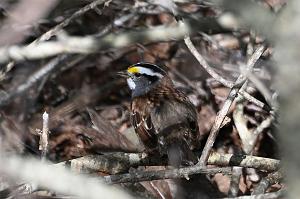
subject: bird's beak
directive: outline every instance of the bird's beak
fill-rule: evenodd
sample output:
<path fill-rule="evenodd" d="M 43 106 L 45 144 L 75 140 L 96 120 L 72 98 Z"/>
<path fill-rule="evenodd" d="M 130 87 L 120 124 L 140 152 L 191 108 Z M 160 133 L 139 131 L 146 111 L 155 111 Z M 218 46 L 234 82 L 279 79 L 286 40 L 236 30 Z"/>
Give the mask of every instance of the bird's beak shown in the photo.
<path fill-rule="evenodd" d="M 117 72 L 117 75 L 123 77 L 128 78 L 129 76 L 128 72 L 126 71 L 121 71 Z"/>

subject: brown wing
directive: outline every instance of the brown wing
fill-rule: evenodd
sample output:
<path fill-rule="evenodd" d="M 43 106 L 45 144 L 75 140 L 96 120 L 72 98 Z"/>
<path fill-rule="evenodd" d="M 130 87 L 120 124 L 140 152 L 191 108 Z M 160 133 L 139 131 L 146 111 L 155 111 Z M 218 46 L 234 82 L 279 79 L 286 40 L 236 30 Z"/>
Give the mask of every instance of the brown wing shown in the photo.
<path fill-rule="evenodd" d="M 134 128 L 136 133 L 137 133 L 139 138 L 142 142 L 144 145 L 146 150 L 149 152 L 153 151 L 157 146 L 157 138 L 154 127 L 151 120 L 150 113 L 150 107 L 149 103 L 145 103 L 144 100 L 146 99 L 142 99 L 140 98 L 138 99 L 134 99 L 131 106 L 131 122 Z"/>
<path fill-rule="evenodd" d="M 170 129 L 175 129 L 179 127 L 186 129 L 186 133 L 181 137 L 189 140 L 189 147 L 192 149 L 199 147 L 199 142 L 200 136 L 198 126 L 197 112 L 194 106 L 190 101 L 186 95 L 182 92 L 174 88 L 171 80 L 166 76 L 157 87 L 153 89 L 150 95 L 153 98 L 152 101 L 159 101 L 160 98 L 160 103 L 156 104 L 155 109 L 158 107 L 159 111 L 152 111 L 151 115 L 153 124 L 157 134 L 164 134 L 170 132 Z"/>

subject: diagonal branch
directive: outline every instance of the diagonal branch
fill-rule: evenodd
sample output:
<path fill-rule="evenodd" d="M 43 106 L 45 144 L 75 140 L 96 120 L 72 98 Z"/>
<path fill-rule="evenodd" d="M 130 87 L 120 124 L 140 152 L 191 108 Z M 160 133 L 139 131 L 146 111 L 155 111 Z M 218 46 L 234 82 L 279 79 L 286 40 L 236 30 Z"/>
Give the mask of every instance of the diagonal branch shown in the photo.
<path fill-rule="evenodd" d="M 223 121 L 229 110 L 231 106 L 241 87 L 243 87 L 244 82 L 246 81 L 246 77 L 245 77 L 241 74 L 237 79 L 229 94 L 228 95 L 227 99 L 226 99 L 222 108 L 218 113 L 215 120 L 214 124 L 211 130 L 205 146 L 204 148 L 198 164 L 203 165 L 201 166 L 205 165 L 208 159 L 209 155 L 219 131 Z M 264 49 L 263 45 L 256 50 L 247 63 L 246 70 L 251 72 L 256 62 L 262 54 Z"/>
<path fill-rule="evenodd" d="M 185 39 L 184 40 L 186 45 L 190 51 L 194 56 L 200 64 L 213 78 L 227 87 L 232 88 L 235 86 L 235 83 L 228 80 L 227 80 L 221 76 L 211 67 L 200 53 L 199 53 L 189 37 L 185 37 Z M 251 102 L 262 108 L 266 108 L 264 103 L 258 100 L 245 91 L 244 90 L 240 90 L 239 93 L 240 94 L 246 99 Z M 263 52 L 264 51 L 264 47 L 262 45 L 253 55 L 248 61 L 248 64 L 251 64 L 256 63 L 256 62 Z"/>
<path fill-rule="evenodd" d="M 56 164 L 58 166 L 69 166 L 73 170 L 79 172 L 83 172 L 87 171 L 92 172 L 102 172 L 106 173 L 115 174 L 128 171 L 130 167 L 155 165 L 158 166 L 167 166 L 167 159 L 163 159 L 155 157 L 149 156 L 143 153 L 123 153 L 119 153 L 100 155 L 90 155 L 70 160 Z M 278 170 L 280 166 L 280 161 L 273 159 L 254 156 L 241 155 L 227 154 L 222 154 L 214 152 L 210 154 L 208 161 L 208 165 L 223 166 L 236 166 L 248 168 L 253 168 L 268 172 Z M 189 169 L 187 174 L 190 175 L 194 174 L 195 170 Z M 201 167 L 196 166 L 186 168 L 191 168 L 198 169 L 200 173 Z M 167 177 L 161 174 L 159 175 L 165 178 Z M 173 170 L 173 172 L 178 172 L 177 170 Z"/>
<path fill-rule="evenodd" d="M 35 43 L 48 40 L 53 36 L 57 34 L 57 32 L 61 30 L 65 27 L 68 26 L 69 23 L 76 18 L 84 14 L 88 11 L 95 8 L 99 5 L 104 3 L 107 0 L 96 0 L 78 10 L 69 17 L 63 21 L 46 32 L 41 35 L 41 36 L 30 44 Z"/>

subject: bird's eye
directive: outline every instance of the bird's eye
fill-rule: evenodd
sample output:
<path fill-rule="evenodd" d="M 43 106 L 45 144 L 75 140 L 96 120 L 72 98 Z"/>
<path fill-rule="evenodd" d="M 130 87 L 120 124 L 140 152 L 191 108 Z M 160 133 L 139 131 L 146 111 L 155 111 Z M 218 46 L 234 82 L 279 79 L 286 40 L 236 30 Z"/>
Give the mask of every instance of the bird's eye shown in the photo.
<path fill-rule="evenodd" d="M 135 75 L 136 77 L 140 77 L 142 75 L 140 73 L 136 73 Z"/>

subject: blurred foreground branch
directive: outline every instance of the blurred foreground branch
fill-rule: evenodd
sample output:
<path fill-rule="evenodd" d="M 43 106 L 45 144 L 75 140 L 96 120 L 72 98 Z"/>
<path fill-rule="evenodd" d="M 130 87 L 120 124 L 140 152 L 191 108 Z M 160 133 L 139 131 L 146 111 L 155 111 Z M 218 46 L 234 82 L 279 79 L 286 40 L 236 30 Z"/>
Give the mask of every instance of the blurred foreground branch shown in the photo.
<path fill-rule="evenodd" d="M 182 24 L 177 26 L 160 26 L 146 30 L 138 32 L 133 32 L 123 33 L 118 35 L 112 34 L 106 36 L 102 38 L 98 38 L 90 36 L 80 37 L 73 37 L 65 35 L 60 35 L 57 41 L 52 41 L 36 43 L 32 44 L 28 46 L 16 46 L 4 47 L 0 48 L 0 63 L 4 63 L 11 60 L 18 61 L 23 61 L 27 59 L 37 59 L 44 58 L 55 55 L 65 53 L 81 53 L 83 54 L 96 52 L 98 50 L 105 50 L 111 48 L 119 48 L 124 47 L 137 42 L 148 42 L 167 41 L 181 38 L 190 31 L 188 26 Z"/>
<path fill-rule="evenodd" d="M 9 45 L 21 42 L 27 35 L 29 31 L 31 26 L 35 25 L 38 21 L 40 19 L 44 16 L 48 14 L 58 1 L 54 0 L 49 1 L 47 0 L 22 0 L 12 9 L 9 16 L 2 24 L 0 31 L 0 46 Z"/>
<path fill-rule="evenodd" d="M 106 50 L 112 48 L 119 48 L 128 46 L 135 43 L 143 43 L 167 41 L 182 39 L 186 35 L 199 31 L 208 32 L 222 32 L 230 30 L 228 29 L 224 29 L 217 18 L 209 17 L 197 20 L 191 19 L 184 23 L 179 23 L 175 26 L 158 26 L 139 31 L 130 31 L 118 34 L 112 34 L 102 37 L 94 37 L 90 36 L 78 37 L 60 34 L 57 41 L 49 41 L 34 43 L 30 45 L 18 46 L 9 46 L 0 48 L 0 63 L 4 63 L 12 60 L 15 61 L 20 61 L 44 58 L 64 53 L 83 53 L 81 54 L 92 53 L 101 50 Z"/>
<path fill-rule="evenodd" d="M 104 198 L 123 198 L 127 199 L 132 198 L 127 194 L 123 191 L 114 187 L 108 186 L 99 182 L 99 180 L 94 179 L 74 174 L 66 169 L 59 167 L 54 167 L 36 160 L 31 159 L 27 159 L 21 158 L 17 156 L 11 155 L 4 157 L 4 154 L 1 154 L 0 159 L 1 163 L 0 168 L 0 172 L 3 173 L 12 178 L 30 182 L 57 192 L 75 196 L 82 198 L 97 199 L 101 196 Z"/>
<path fill-rule="evenodd" d="M 288 198 L 299 198 L 300 192 L 300 175 L 299 171 L 300 165 L 300 158 L 299 154 L 300 148 L 299 142 L 300 138 L 300 124 L 299 120 L 300 116 L 300 108 L 299 104 L 300 96 L 300 66 L 299 68 L 300 58 L 299 50 L 300 42 L 299 31 L 300 15 L 299 11 L 300 1 L 296 0 L 290 1 L 288 7 L 283 11 L 280 23 L 277 24 L 275 34 L 277 35 L 276 50 L 275 58 L 277 62 L 277 68 L 280 73 L 276 82 L 280 95 L 280 133 L 279 133 L 281 140 L 280 146 L 283 152 L 283 161 L 285 164 L 284 170 L 285 169 L 287 173 L 288 191 Z"/>

